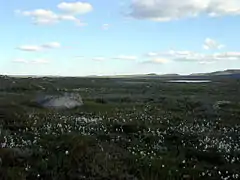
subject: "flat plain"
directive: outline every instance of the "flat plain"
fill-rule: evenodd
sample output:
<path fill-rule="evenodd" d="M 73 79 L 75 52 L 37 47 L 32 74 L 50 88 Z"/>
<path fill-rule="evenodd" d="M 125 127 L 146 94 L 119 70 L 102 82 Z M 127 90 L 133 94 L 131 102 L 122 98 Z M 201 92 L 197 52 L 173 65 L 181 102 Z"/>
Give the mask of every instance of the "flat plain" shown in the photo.
<path fill-rule="evenodd" d="M 129 180 L 190 179 L 210 179 L 215 180 L 226 179 L 240 179 L 240 79 L 217 77 L 204 77 L 209 81 L 197 82 L 185 82 L 165 77 L 120 77 L 116 78 L 104 77 L 75 78 L 71 77 L 43 77 L 39 78 L 29 77 L 21 78 L 2 76 L 0 80 L 0 180 L 16 180 L 34 179 L 50 180 L 78 180 L 85 179 L 98 180 L 102 179 L 106 180 L 123 179 Z M 80 94 L 84 102 L 83 106 L 69 110 L 42 109 L 34 100 L 40 94 L 57 94 L 65 92 L 72 92 Z"/>

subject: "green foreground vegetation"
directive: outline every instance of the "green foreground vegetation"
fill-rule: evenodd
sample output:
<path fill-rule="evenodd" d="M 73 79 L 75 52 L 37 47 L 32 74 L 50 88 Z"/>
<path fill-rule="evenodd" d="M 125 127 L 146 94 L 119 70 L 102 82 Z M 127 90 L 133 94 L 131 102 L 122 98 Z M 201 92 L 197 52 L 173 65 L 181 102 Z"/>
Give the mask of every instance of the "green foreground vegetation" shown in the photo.
<path fill-rule="evenodd" d="M 93 180 L 143 180 L 208 179 L 212 180 L 229 179 L 240 179 L 240 84 L 240 80 L 214 78 L 211 83 L 168 83 L 162 78 L 143 79 L 113 78 L 19 78 L 1 77 L 0 82 L 0 180 L 7 180 L 80 180 L 84 179 Z M 39 107 L 33 100 L 40 94 L 54 94 L 63 92 L 76 92 L 82 96 L 84 105 L 75 109 L 58 111 Z"/>

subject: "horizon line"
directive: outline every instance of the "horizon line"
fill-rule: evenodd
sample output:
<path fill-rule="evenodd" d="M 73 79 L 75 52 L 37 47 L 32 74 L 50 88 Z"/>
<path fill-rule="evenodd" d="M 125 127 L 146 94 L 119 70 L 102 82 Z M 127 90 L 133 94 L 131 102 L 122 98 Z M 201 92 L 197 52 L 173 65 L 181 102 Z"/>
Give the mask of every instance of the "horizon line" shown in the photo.
<path fill-rule="evenodd" d="M 238 70 L 240 71 L 240 69 L 224 69 L 226 70 L 210 71 L 212 72 L 197 73 L 183 74 L 173 73 L 159 74 L 151 72 L 150 73 L 138 74 L 123 74 L 107 75 L 83 75 L 75 76 L 59 75 L 26 75 L 28 74 L 22 75 L 6 74 L 0 74 L 0 76 L 18 77 L 111 77 L 128 76 L 139 76 L 148 75 L 163 76 L 172 75 L 181 76 L 198 75 L 207 74 L 217 72 L 231 71 Z"/>

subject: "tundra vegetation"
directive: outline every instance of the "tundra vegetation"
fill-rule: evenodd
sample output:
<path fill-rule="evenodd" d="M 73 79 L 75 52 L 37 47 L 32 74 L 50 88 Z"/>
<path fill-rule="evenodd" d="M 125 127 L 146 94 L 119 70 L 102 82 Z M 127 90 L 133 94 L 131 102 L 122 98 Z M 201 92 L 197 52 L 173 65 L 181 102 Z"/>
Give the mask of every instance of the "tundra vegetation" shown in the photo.
<path fill-rule="evenodd" d="M 166 78 L 100 78 L 96 77 L 88 78 L 61 77 L 21 78 L 2 76 L 0 80 L 0 180 L 34 180 L 38 179 L 47 180 L 80 180 L 84 179 L 93 180 L 134 180 L 185 179 L 208 179 L 212 180 L 231 179 L 240 179 L 240 80 L 214 77 L 209 77 L 212 82 L 204 83 L 172 83 Z M 41 107 L 35 100 L 40 94 L 59 94 L 68 92 L 78 94 L 82 97 L 83 105 L 72 109 L 55 109 Z"/>

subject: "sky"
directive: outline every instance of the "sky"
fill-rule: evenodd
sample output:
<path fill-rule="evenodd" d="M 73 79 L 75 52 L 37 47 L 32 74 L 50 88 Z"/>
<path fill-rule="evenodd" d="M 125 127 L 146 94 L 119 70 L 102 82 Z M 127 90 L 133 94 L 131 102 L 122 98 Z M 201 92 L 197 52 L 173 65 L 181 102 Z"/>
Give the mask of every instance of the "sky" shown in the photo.
<path fill-rule="evenodd" d="M 0 34 L 0 74 L 9 75 L 49 75 L 72 76 L 105 75 L 138 74 L 154 73 L 161 74 L 170 74 L 174 73 L 183 74 L 209 72 L 228 69 L 236 69 L 240 68 L 240 20 L 240 0 L 234 0 L 134 0 L 64 0 L 37 0 L 33 1 L 25 0 L 18 1 L 14 0 L 0 1 L 0 20 L 2 24 Z"/>

